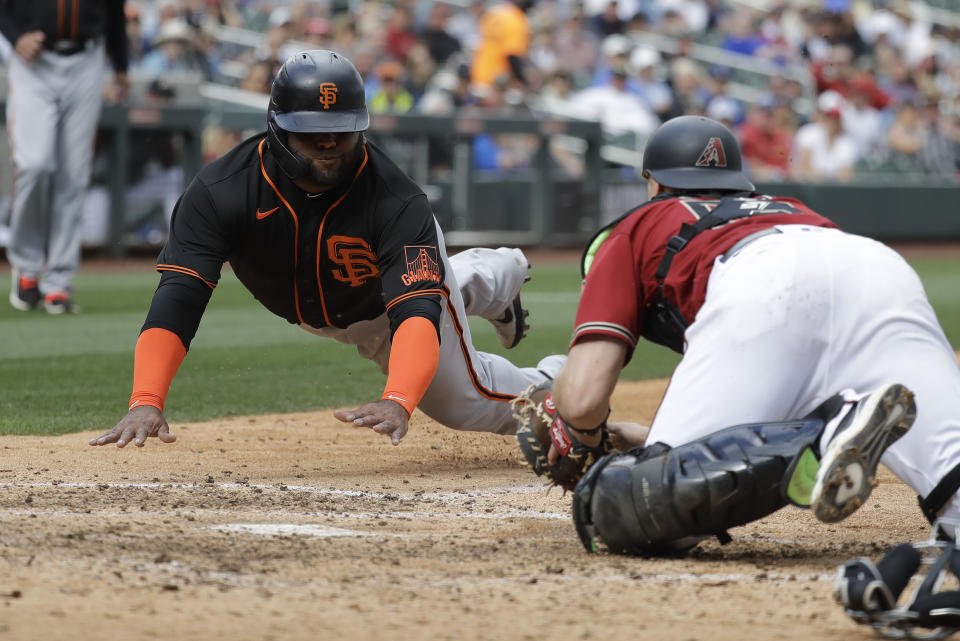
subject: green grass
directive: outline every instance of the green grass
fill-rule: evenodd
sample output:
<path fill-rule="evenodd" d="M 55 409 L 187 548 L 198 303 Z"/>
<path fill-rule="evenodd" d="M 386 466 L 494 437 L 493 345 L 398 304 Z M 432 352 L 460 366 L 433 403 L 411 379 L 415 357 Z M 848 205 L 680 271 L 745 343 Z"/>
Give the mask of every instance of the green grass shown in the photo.
<path fill-rule="evenodd" d="M 158 278 L 152 270 L 119 273 L 81 272 L 76 285 L 83 314 L 53 317 L 41 312 L 21 313 L 6 304 L 10 280 L 0 279 L 0 434 L 56 434 L 87 429 L 108 429 L 125 414 L 131 384 L 133 348 Z M 312 410 L 363 403 L 379 396 L 384 380 L 377 367 L 356 355 L 354 347 L 315 337 L 285 322 L 259 306 L 230 272 L 226 270 L 167 400 L 167 417 L 171 422 L 195 421 L 224 416 Z M 476 348 L 503 354 L 519 365 L 533 365 L 546 354 L 565 352 L 573 325 L 579 282 L 575 264 L 545 264 L 532 267 L 532 280 L 524 288 L 524 301 L 530 310 L 532 331 L 517 348 L 507 351 L 499 345 L 488 322 L 470 319 Z M 953 345 L 960 345 L 960 259 L 923 259 L 911 261 L 923 278 L 928 294 Z M 666 349 L 642 341 L 623 377 L 634 379 L 669 376 L 679 357 Z"/>

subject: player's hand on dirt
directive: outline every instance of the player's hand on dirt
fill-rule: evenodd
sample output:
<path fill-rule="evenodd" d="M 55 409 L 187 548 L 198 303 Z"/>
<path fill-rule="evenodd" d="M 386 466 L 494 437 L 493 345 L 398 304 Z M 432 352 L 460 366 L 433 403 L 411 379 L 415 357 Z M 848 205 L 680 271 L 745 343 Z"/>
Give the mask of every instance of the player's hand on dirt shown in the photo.
<path fill-rule="evenodd" d="M 607 421 L 607 428 L 610 434 L 611 441 L 615 449 L 625 451 L 631 448 L 644 445 L 651 427 L 637 423 L 624 421 Z"/>
<path fill-rule="evenodd" d="M 375 432 L 389 436 L 393 445 L 398 445 L 407 432 L 409 418 L 405 408 L 393 400 L 381 400 L 366 404 L 358 408 L 350 411 L 338 410 L 333 413 L 339 421 L 351 423 L 357 426 L 369 427 Z"/>
<path fill-rule="evenodd" d="M 17 54 L 28 63 L 33 63 L 39 56 L 42 50 L 45 37 L 44 33 L 39 30 L 26 32 L 17 39 L 14 47 Z"/>
<path fill-rule="evenodd" d="M 113 443 L 122 448 L 132 441 L 137 447 L 143 447 L 148 437 L 156 437 L 164 443 L 170 443 L 175 441 L 176 437 L 170 433 L 169 426 L 160 409 L 147 405 L 142 405 L 131 409 L 127 415 L 108 432 L 90 441 L 89 445 L 98 446 Z"/>

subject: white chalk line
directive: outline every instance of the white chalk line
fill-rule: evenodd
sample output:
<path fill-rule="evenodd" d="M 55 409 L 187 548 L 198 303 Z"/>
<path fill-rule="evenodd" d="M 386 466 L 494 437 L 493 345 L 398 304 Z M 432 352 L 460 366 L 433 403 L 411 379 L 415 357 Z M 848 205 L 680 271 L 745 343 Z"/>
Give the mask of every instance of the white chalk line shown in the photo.
<path fill-rule="evenodd" d="M 0 487 L 19 488 L 32 488 L 61 487 L 87 489 L 118 488 L 157 489 L 163 488 L 184 489 L 209 488 L 232 489 L 280 489 L 325 495 L 382 499 L 460 501 L 465 498 L 477 498 L 498 497 L 505 494 L 522 493 L 547 492 L 547 485 L 527 485 L 494 487 L 483 490 L 457 490 L 443 493 L 419 491 L 408 494 L 400 492 L 380 492 L 364 490 L 342 490 L 304 485 L 243 483 L 235 482 L 221 483 L 191 482 L 187 483 L 167 482 L 133 482 L 129 483 L 107 482 L 100 483 L 82 482 L 0 482 Z"/>

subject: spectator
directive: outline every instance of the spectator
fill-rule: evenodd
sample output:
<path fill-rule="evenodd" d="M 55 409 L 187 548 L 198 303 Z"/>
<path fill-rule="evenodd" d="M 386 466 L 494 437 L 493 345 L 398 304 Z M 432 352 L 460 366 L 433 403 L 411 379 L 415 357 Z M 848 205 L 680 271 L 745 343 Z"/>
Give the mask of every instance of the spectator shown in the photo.
<path fill-rule="evenodd" d="M 725 34 L 720 46 L 727 51 L 744 55 L 752 56 L 765 45 L 765 41 L 758 31 L 753 10 L 746 7 L 738 7 L 721 22 L 721 29 Z"/>
<path fill-rule="evenodd" d="M 491 85 L 502 74 L 508 73 L 518 78 L 523 79 L 523 61 L 528 52 L 531 30 L 525 11 L 530 4 L 530 0 L 512 0 L 499 3 L 484 12 L 480 24 L 481 39 L 474 54 L 471 70 L 473 82 L 480 85 Z"/>
<path fill-rule="evenodd" d="M 724 65 L 712 65 L 708 71 L 711 81 L 711 95 L 708 99 L 707 106 L 707 114 L 712 104 L 717 103 L 722 114 L 729 114 L 724 118 L 712 118 L 716 120 L 723 120 L 725 125 L 733 129 L 742 124 L 745 115 L 743 106 L 740 101 L 729 95 L 729 81 L 732 76 L 732 69 Z"/>
<path fill-rule="evenodd" d="M 449 20 L 446 26 L 447 32 L 459 42 L 464 53 L 471 56 L 479 45 L 481 38 L 479 26 L 486 7 L 484 0 L 469 0 L 465 9 L 454 14 Z"/>
<path fill-rule="evenodd" d="M 248 67 L 245 75 L 241 81 L 239 87 L 244 90 L 256 93 L 269 94 L 275 72 L 272 64 L 268 61 L 255 61 Z"/>
<path fill-rule="evenodd" d="M 407 75 L 405 87 L 417 102 L 424 94 L 431 80 L 435 73 L 437 66 L 424 43 L 418 41 L 409 49 L 405 64 Z"/>
<path fill-rule="evenodd" d="M 155 48 L 142 59 L 136 67 L 141 72 L 151 77 L 157 77 L 164 74 L 174 72 L 198 72 L 206 75 L 207 71 L 205 61 L 193 48 L 193 30 L 184 20 L 177 18 L 163 22 L 154 41 Z"/>
<path fill-rule="evenodd" d="M 843 127 L 856 143 L 859 157 L 868 163 L 878 158 L 885 147 L 884 135 L 886 124 L 886 118 L 880 110 L 873 105 L 875 93 L 879 91 L 869 73 L 856 74 L 851 80 L 848 89 L 849 95 L 842 113 Z"/>
<path fill-rule="evenodd" d="M 438 66 L 443 65 L 450 57 L 461 50 L 461 43 L 453 36 L 446 31 L 446 27 L 451 15 L 450 5 L 446 2 L 441 0 L 434 3 L 424 28 L 420 34 L 420 40 L 426 45 L 431 57 Z"/>
<path fill-rule="evenodd" d="M 737 131 L 747 172 L 751 179 L 758 182 L 782 181 L 788 176 L 790 162 L 790 154 L 793 138 L 793 131 L 779 124 L 774 118 L 775 100 L 772 96 L 765 96 L 748 110 L 745 122 Z"/>
<path fill-rule="evenodd" d="M 710 24 L 710 12 L 706 0 L 659 0 L 658 6 L 664 17 L 663 22 L 673 23 L 673 27 L 665 27 L 665 31 L 674 35 L 684 35 L 693 36 L 704 33 Z"/>
<path fill-rule="evenodd" d="M 921 116 L 920 112 L 916 105 L 908 102 L 900 105 L 890 126 L 886 140 L 890 155 L 890 161 L 898 171 L 909 172 L 917 172 L 921 170 L 922 166 L 920 154 L 926 145 L 929 134 L 928 125 Z"/>
<path fill-rule="evenodd" d="M 560 25 L 555 32 L 552 45 L 556 53 L 557 69 L 571 72 L 577 77 L 585 80 L 590 78 L 597 64 L 600 51 L 599 41 L 595 34 L 585 27 L 583 14 L 578 9 Z"/>
<path fill-rule="evenodd" d="M 844 99 L 839 93 L 830 91 L 820 95 L 817 104 L 817 114 L 814 121 L 800 127 L 794 139 L 791 161 L 791 178 L 800 181 L 825 182 L 831 181 L 846 182 L 852 178 L 854 168 L 858 159 L 856 144 L 852 138 L 844 131 L 841 118 Z"/>
<path fill-rule="evenodd" d="M 590 87 L 574 94 L 569 102 L 575 114 L 586 119 L 600 121 L 606 134 L 616 137 L 634 133 L 644 138 L 660 125 L 660 121 L 657 117 L 641 98 L 627 89 L 628 68 L 626 63 L 619 63 L 614 69 L 607 86 Z"/>
<path fill-rule="evenodd" d="M 401 64 L 390 59 L 378 65 L 375 72 L 379 82 L 379 87 L 373 94 L 368 103 L 369 110 L 373 113 L 406 113 L 414 107 L 414 98 L 402 85 L 404 69 Z"/>
<path fill-rule="evenodd" d="M 393 7 L 386 29 L 384 47 L 387 55 L 397 60 L 405 60 L 411 48 L 417 41 L 417 37 L 412 28 L 412 20 L 409 9 L 399 4 Z"/>
<path fill-rule="evenodd" d="M 923 116 L 928 124 L 929 134 L 920 155 L 923 168 L 932 175 L 956 181 L 960 170 L 960 122 L 954 117 L 940 109 L 936 102 L 928 102 L 923 108 Z"/>
<path fill-rule="evenodd" d="M 670 62 L 670 80 L 673 90 L 674 102 L 668 114 L 670 118 L 686 114 L 694 114 L 703 115 L 707 104 L 711 96 L 703 67 L 698 63 L 689 58 L 680 56 Z"/>
<path fill-rule="evenodd" d="M 608 1 L 602 11 L 591 17 L 589 24 L 592 31 L 598 36 L 602 38 L 615 34 L 624 34 L 626 21 L 618 15 L 618 9 L 616 0 Z"/>
<path fill-rule="evenodd" d="M 330 19 L 323 17 L 310 17 L 304 21 L 303 27 L 304 31 L 303 40 L 314 48 L 321 49 L 327 49 L 330 45 L 332 26 Z"/>
<path fill-rule="evenodd" d="M 628 85 L 631 90 L 638 94 L 661 120 L 665 120 L 674 100 L 673 93 L 669 85 L 658 77 L 662 62 L 662 55 L 651 46 L 639 45 L 631 52 L 629 58 L 629 67 L 631 75 Z"/>

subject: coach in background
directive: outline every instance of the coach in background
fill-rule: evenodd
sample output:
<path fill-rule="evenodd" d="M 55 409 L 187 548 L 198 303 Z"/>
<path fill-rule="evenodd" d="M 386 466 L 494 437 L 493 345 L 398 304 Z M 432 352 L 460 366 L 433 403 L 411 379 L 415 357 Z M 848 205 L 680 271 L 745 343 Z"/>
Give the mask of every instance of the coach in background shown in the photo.
<path fill-rule="evenodd" d="M 740 149 L 732 133 L 717 121 L 687 115 L 665 122 L 650 139 L 643 158 L 650 200 L 607 227 L 592 241 L 583 261 L 584 284 L 567 361 L 552 390 L 559 420 L 549 457 L 554 464 L 569 438 L 585 446 L 597 446 L 618 376 L 642 337 L 683 353 L 649 429 L 620 429 L 613 437 L 620 450 L 602 457 L 576 485 L 573 502 L 577 532 L 588 550 L 600 541 L 614 551 L 644 553 L 685 546 L 712 535 L 728 541 L 727 529 L 765 516 L 790 503 L 811 507 L 820 521 L 837 522 L 856 510 L 870 494 L 879 461 L 919 494 L 926 517 L 960 517 L 960 368 L 918 278 L 901 256 L 879 242 L 844 232 L 796 199 L 759 195 L 741 170 Z"/>
<path fill-rule="evenodd" d="M 15 171 L 10 229 L 12 235 L 6 252 L 14 272 L 10 300 L 15 309 L 26 311 L 42 305 L 51 315 L 79 311 L 73 299 L 73 281 L 80 262 L 81 222 L 84 197 L 91 170 L 93 144 L 100 113 L 106 69 L 104 53 L 112 60 L 115 87 L 112 95 L 119 101 L 125 100 L 129 86 L 127 75 L 128 53 L 123 0 L 0 0 L 0 30 L 14 47 L 8 64 L 10 88 L 6 116 Z"/>
<path fill-rule="evenodd" d="M 166 443 L 174 440 L 162 412 L 169 386 L 193 338 L 224 263 L 229 260 L 235 275 L 268 310 L 307 331 L 356 346 L 360 355 L 375 362 L 388 377 L 381 398 L 353 410 L 334 412 L 337 419 L 387 435 L 396 446 L 407 432 L 409 415 L 418 407 L 437 422 L 458 429 L 512 434 L 517 427 L 508 403 L 527 386 L 552 377 L 565 357 L 546 357 L 537 368 L 519 368 L 501 356 L 477 352 L 472 345 L 467 313 L 491 320 L 504 347 L 511 348 L 524 336 L 526 314 L 518 296 L 530 266 L 520 249 L 472 249 L 448 258 L 438 224 L 423 191 L 362 133 L 370 126 L 362 78 L 350 60 L 328 50 L 311 50 L 288 57 L 272 83 L 266 133 L 256 134 L 201 170 L 174 209 L 168 241 L 159 256 L 157 268 L 162 275 L 135 350 L 134 379 L 128 414 L 111 430 L 90 444 L 143 445 L 151 435 Z"/>

